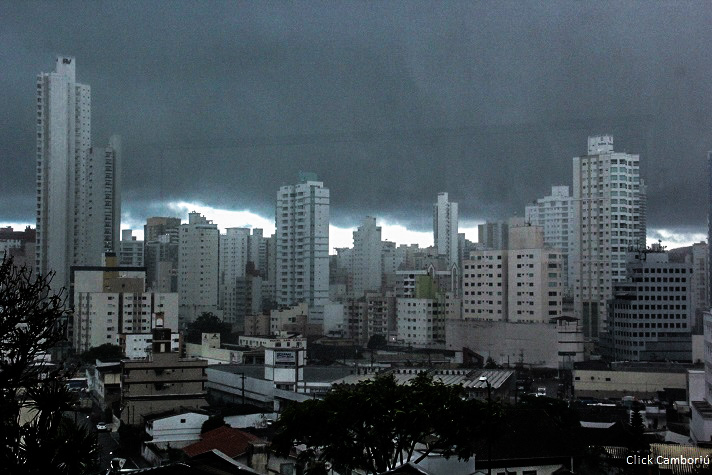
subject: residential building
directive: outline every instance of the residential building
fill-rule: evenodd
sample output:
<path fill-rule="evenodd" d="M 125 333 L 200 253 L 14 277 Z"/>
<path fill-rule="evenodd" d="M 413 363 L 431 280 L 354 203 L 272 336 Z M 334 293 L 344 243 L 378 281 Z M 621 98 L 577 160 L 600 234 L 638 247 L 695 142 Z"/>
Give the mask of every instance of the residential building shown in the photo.
<path fill-rule="evenodd" d="M 183 323 L 193 322 L 201 313 L 208 312 L 218 315 L 219 258 L 219 244 L 220 234 L 217 226 L 199 213 L 190 212 L 188 224 L 182 224 L 179 229 L 179 257 L 178 290 L 180 298 L 180 316 Z"/>
<path fill-rule="evenodd" d="M 198 408 L 207 405 L 205 384 L 207 380 L 206 373 L 207 361 L 194 358 L 181 358 L 180 353 L 171 351 L 171 328 L 157 327 L 153 329 L 152 349 L 149 358 L 142 360 L 121 360 L 121 422 L 130 425 L 144 425 L 147 416 L 158 413 L 181 408 Z"/>
<path fill-rule="evenodd" d="M 596 340 L 605 328 L 607 316 L 606 302 L 613 296 L 613 284 L 626 279 L 626 253 L 631 249 L 645 249 L 645 196 L 640 175 L 640 161 L 638 155 L 615 152 L 613 146 L 613 137 L 609 135 L 589 137 L 587 155 L 573 158 L 574 227 L 575 233 L 570 248 L 570 261 L 573 260 L 574 272 L 574 316 L 581 319 L 586 337 Z"/>
<path fill-rule="evenodd" d="M 249 254 L 248 261 L 252 263 L 252 270 L 264 278 L 267 278 L 268 268 L 268 251 L 267 247 L 268 243 L 267 239 L 263 235 L 263 230 L 259 228 L 254 228 L 248 238 Z"/>
<path fill-rule="evenodd" d="M 399 271 L 399 282 L 396 295 L 396 340 L 399 344 L 420 347 L 434 347 L 445 346 L 445 322 L 448 315 L 445 304 L 445 292 L 437 286 L 432 267 L 428 270 L 418 271 Z"/>
<path fill-rule="evenodd" d="M 224 320 L 232 324 L 241 326 L 243 322 L 238 320 L 244 319 L 244 311 L 239 317 L 236 304 L 237 296 L 237 278 L 244 279 L 246 275 L 246 269 L 250 258 L 249 253 L 249 244 L 250 230 L 246 228 L 227 228 L 225 234 L 220 235 L 219 260 L 219 306 L 223 310 Z"/>
<path fill-rule="evenodd" d="M 525 322 L 535 322 L 544 323 L 562 314 L 563 307 L 562 300 L 563 296 L 562 275 L 564 271 L 562 254 L 558 249 L 548 248 L 544 244 L 542 227 L 531 225 L 520 218 L 513 218 L 507 223 L 508 237 L 508 249 L 500 250 L 484 250 L 472 251 L 463 264 L 463 318 L 496 321 Z"/>
<path fill-rule="evenodd" d="M 145 292 L 145 269 L 136 267 L 119 267 L 115 257 L 108 257 L 106 266 L 73 266 L 71 278 L 73 291 L 73 319 L 71 331 L 72 342 L 77 354 L 106 343 L 119 345 L 124 334 L 149 334 L 159 320 L 176 328 L 178 324 L 178 295 L 174 293 Z"/>
<path fill-rule="evenodd" d="M 35 269 L 36 230 L 28 226 L 22 231 L 15 231 L 9 226 L 4 228 L 0 228 L 0 260 L 5 256 L 12 257 L 14 265 L 18 267 L 26 266 L 30 270 Z"/>
<path fill-rule="evenodd" d="M 276 300 L 279 305 L 292 305 L 305 301 L 309 307 L 309 322 L 317 324 L 321 323 L 323 318 L 323 307 L 329 300 L 329 190 L 312 174 L 302 173 L 298 184 L 282 186 L 277 194 L 276 215 Z"/>
<path fill-rule="evenodd" d="M 698 395 L 690 401 L 691 411 L 690 436 L 695 443 L 712 441 L 712 312 L 708 310 L 704 312 L 703 318 L 704 338 L 704 388 L 702 394 Z"/>
<path fill-rule="evenodd" d="M 690 362 L 692 358 L 692 329 L 693 323 L 691 282 L 693 273 L 692 265 L 688 263 L 673 263 L 668 261 L 668 254 L 657 244 L 650 249 L 628 253 L 627 280 L 613 284 L 613 297 L 609 303 L 608 320 L 608 334 L 605 339 L 610 341 L 611 358 L 615 360 L 640 361 L 673 361 Z"/>
<path fill-rule="evenodd" d="M 459 252 L 458 223 L 458 203 L 449 201 L 448 197 L 448 193 L 442 192 L 437 195 L 437 201 L 433 206 L 433 221 L 434 243 L 438 255 L 446 257 L 448 264 L 458 263 Z"/>
<path fill-rule="evenodd" d="M 152 333 L 142 332 L 144 333 L 121 333 L 119 336 L 119 344 L 125 357 L 129 359 L 144 359 L 149 357 L 152 347 L 151 343 L 153 337 Z M 180 351 L 181 345 L 181 337 L 179 332 L 171 332 L 171 344 L 170 351 L 175 352 Z M 155 324 L 156 319 L 152 317 L 151 321 Z M 177 312 L 177 298 L 176 300 L 176 314 Z M 156 315 L 160 318 L 161 314 Z M 174 320 L 177 322 L 177 318 Z"/>
<path fill-rule="evenodd" d="M 165 217 L 149 217 L 144 228 L 144 261 L 147 271 L 147 285 L 150 289 L 161 292 L 178 292 L 179 233 L 179 228 L 181 224 L 181 218 Z"/>
<path fill-rule="evenodd" d="M 573 198 L 570 194 L 570 188 L 566 186 L 552 186 L 550 195 L 536 200 L 534 204 L 525 207 L 525 221 L 533 225 L 540 226 L 543 230 L 544 243 L 547 247 L 559 249 L 562 254 L 564 274 L 562 273 L 563 278 L 564 294 L 568 296 L 573 296 L 573 290 L 570 283 L 574 280 L 574 270 L 573 263 L 569 261 L 569 254 L 570 242 L 574 235 L 573 204 Z"/>
<path fill-rule="evenodd" d="M 381 289 L 382 279 L 382 254 L 381 227 L 376 226 L 376 218 L 372 217 L 366 217 L 362 225 L 357 228 L 353 233 L 353 237 L 354 247 L 352 252 L 351 267 L 351 272 L 353 276 L 352 295 L 357 298 L 361 296 L 368 291 L 377 291 Z"/>
<path fill-rule="evenodd" d="M 120 266 L 137 267 L 144 267 L 144 241 L 139 241 L 136 236 L 133 236 L 133 231 L 129 229 L 130 230 L 122 230 L 119 256 L 120 258 Z"/>
<path fill-rule="evenodd" d="M 120 140 L 114 136 L 105 150 L 93 150 L 91 144 L 91 95 L 90 86 L 76 82 L 76 62 L 74 57 L 58 56 L 56 62 L 55 72 L 38 74 L 36 83 L 37 133 L 37 176 L 36 185 L 37 199 L 36 270 L 43 274 L 54 271 L 53 285 L 57 288 L 70 288 L 70 265 L 99 265 L 103 251 L 117 251 L 120 216 Z"/>
<path fill-rule="evenodd" d="M 508 248 L 508 227 L 507 222 L 498 221 L 494 222 L 488 222 L 478 225 L 478 243 L 482 249 L 499 250 Z"/>

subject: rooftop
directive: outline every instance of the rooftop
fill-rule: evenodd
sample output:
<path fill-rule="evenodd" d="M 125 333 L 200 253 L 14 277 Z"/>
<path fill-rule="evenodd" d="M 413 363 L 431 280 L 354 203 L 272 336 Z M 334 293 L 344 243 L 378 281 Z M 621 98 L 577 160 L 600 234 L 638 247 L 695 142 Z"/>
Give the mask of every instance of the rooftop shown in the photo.
<path fill-rule="evenodd" d="M 223 426 L 216 429 L 206 432 L 201 435 L 201 441 L 188 445 L 182 449 L 190 458 L 216 449 L 223 453 L 230 458 L 235 458 L 247 452 L 250 442 L 262 442 L 259 438 L 246 432 L 226 426 Z"/>

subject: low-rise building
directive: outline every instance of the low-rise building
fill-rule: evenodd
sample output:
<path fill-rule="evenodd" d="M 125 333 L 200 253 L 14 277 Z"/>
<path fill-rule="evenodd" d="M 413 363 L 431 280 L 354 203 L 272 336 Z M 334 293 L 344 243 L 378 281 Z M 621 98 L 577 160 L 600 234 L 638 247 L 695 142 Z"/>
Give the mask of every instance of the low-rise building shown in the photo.
<path fill-rule="evenodd" d="M 601 364 L 596 364 L 597 367 L 586 369 L 586 365 L 576 367 L 573 372 L 573 380 L 575 397 L 614 398 L 621 398 L 625 396 L 631 396 L 643 399 L 651 399 L 657 397 L 659 392 L 669 389 L 687 390 L 687 369 L 684 365 L 665 363 L 641 363 L 628 362 L 624 363 L 614 363 L 609 366 Z"/>
<path fill-rule="evenodd" d="M 146 416 L 156 413 L 179 408 L 198 408 L 206 405 L 206 375 L 207 361 L 194 358 L 182 358 L 179 352 L 171 352 L 171 330 L 167 328 L 155 328 L 153 333 L 151 357 L 141 360 L 121 360 L 121 422 L 131 425 L 143 425 Z"/>

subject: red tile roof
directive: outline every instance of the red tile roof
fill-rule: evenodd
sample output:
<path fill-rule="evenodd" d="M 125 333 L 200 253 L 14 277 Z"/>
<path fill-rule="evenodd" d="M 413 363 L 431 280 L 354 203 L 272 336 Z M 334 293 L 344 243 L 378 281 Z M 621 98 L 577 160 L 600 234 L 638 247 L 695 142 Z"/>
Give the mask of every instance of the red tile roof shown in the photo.
<path fill-rule="evenodd" d="M 262 441 L 259 438 L 251 434 L 226 426 L 209 431 L 201 435 L 202 440 L 187 446 L 182 449 L 190 458 L 200 454 L 210 451 L 214 449 L 218 449 L 229 457 L 234 458 L 246 453 L 251 441 Z"/>

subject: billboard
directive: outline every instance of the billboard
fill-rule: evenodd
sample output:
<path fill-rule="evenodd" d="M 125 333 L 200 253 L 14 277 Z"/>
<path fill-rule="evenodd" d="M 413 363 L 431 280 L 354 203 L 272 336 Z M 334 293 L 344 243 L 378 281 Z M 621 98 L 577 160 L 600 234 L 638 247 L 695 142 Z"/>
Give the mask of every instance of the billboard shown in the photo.
<path fill-rule="evenodd" d="M 274 351 L 275 359 L 275 364 L 296 364 L 296 352 L 292 351 Z"/>

